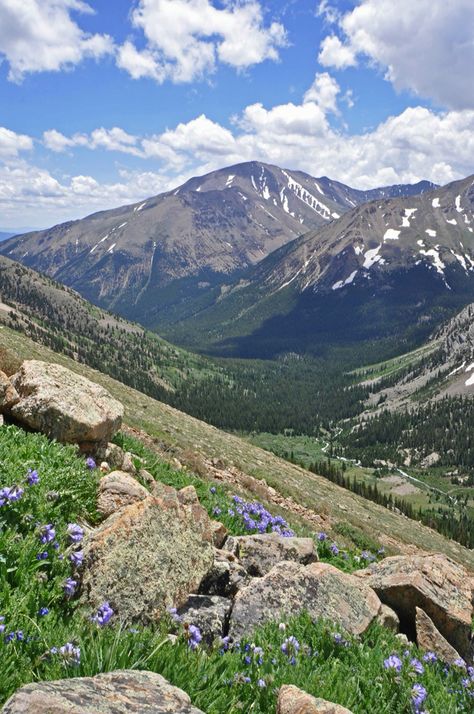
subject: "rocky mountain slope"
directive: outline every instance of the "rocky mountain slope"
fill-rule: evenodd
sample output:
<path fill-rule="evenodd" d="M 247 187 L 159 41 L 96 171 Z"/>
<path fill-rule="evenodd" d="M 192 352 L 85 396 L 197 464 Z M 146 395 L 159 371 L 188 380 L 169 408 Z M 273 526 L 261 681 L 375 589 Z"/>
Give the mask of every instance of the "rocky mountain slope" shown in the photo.
<path fill-rule="evenodd" d="M 200 330 L 205 337 L 201 339 L 245 354 L 251 348 L 256 355 L 269 344 L 273 353 L 290 349 L 300 352 L 328 341 L 375 339 L 396 334 L 403 344 L 409 331 L 419 330 L 426 336 L 442 319 L 472 300 L 474 293 L 474 179 L 470 177 L 415 197 L 377 200 L 355 208 L 327 226 L 306 234 L 275 252 L 222 293 L 215 303 L 191 322 L 167 332 L 184 341 L 194 331 Z"/>
<path fill-rule="evenodd" d="M 65 223 L 47 230 L 14 237 L 1 246 L 1 252 L 74 288 L 92 302 L 147 324 L 173 319 L 174 312 L 194 312 L 197 306 L 209 299 L 209 289 L 217 282 L 260 261 L 273 251 L 307 231 L 330 223 L 355 206 L 375 198 L 418 194 L 433 187 L 428 181 L 411 186 L 393 186 L 366 192 L 356 190 L 327 178 L 316 179 L 306 174 L 252 161 L 224 169 L 191 180 L 174 190 L 130 206 L 94 214 L 82 220 Z"/>

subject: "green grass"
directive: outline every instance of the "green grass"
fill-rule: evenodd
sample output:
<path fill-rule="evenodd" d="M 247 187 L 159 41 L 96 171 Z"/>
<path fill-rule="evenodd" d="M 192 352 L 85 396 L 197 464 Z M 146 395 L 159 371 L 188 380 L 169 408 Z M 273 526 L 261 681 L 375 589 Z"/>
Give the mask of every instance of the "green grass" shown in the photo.
<path fill-rule="evenodd" d="M 428 689 L 427 707 L 431 714 L 452 714 L 469 711 L 467 695 L 460 684 L 462 671 L 452 667 L 446 675 L 440 665 L 426 665 L 424 674 L 414 677 L 408 655 L 403 658 L 398 641 L 387 631 L 375 626 L 360 640 L 350 638 L 329 623 L 314 623 L 304 614 L 290 620 L 284 629 L 274 622 L 258 629 L 250 641 L 226 650 L 222 641 L 209 648 L 190 649 L 185 630 L 166 619 L 154 628 L 125 627 L 113 617 L 108 625 L 102 628 L 85 616 L 74 598 L 64 597 L 63 582 L 75 573 L 68 557 L 72 548 L 66 531 L 69 523 L 79 523 L 86 529 L 97 522 L 96 496 L 99 473 L 88 469 L 75 449 L 48 441 L 44 436 L 28 433 L 9 425 L 0 430 L 0 488 L 17 485 L 25 489 L 20 499 L 0 507 L 0 625 L 0 702 L 4 701 L 23 683 L 89 675 L 119 669 L 145 669 L 158 672 L 175 685 L 187 691 L 195 705 L 209 714 L 252 712 L 256 714 L 274 714 L 277 688 L 291 682 L 311 693 L 345 705 L 356 714 L 401 714 L 411 712 L 410 693 L 415 680 Z M 143 460 L 145 467 L 158 479 L 177 488 L 193 484 L 202 503 L 212 516 L 216 512 L 233 534 L 247 532 L 242 518 L 237 512 L 232 492 L 220 485 L 213 486 L 190 472 L 173 470 L 133 438 L 120 435 L 119 440 Z M 333 555 L 329 539 L 318 543 L 319 557 L 349 571 L 360 564 L 360 554 L 355 551 Z M 404 660 L 403 672 L 397 676 L 384 668 L 383 661 L 396 650 Z M 294 661 L 280 648 L 290 634 L 301 644 Z M 52 524 L 57 534 L 51 543 L 41 544 L 40 537 L 45 524 Z M 38 471 L 39 483 L 30 486 L 26 480 L 29 468 Z M 67 642 L 75 650 L 74 658 L 60 650 Z M 179 637 L 175 643 L 166 636 L 173 629 Z M 334 634 L 341 634 L 346 642 L 337 644 Z M 38 552 L 48 552 L 47 559 L 37 560 Z M 48 608 L 48 614 L 39 615 L 40 608 Z M 372 545 L 361 541 L 361 547 Z"/>

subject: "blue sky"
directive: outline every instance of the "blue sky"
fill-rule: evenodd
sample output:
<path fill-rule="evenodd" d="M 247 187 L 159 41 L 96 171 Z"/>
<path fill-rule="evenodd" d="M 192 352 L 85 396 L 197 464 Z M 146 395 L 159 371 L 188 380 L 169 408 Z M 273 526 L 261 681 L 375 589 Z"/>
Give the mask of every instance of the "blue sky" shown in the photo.
<path fill-rule="evenodd" d="M 0 0 L 0 228 L 42 226 L 140 199 L 174 187 L 192 175 L 253 158 L 334 178 L 362 188 L 426 178 L 442 183 L 474 173 L 474 80 L 468 69 L 474 62 L 474 2 L 468 0 L 309 0 L 47 0 Z"/>

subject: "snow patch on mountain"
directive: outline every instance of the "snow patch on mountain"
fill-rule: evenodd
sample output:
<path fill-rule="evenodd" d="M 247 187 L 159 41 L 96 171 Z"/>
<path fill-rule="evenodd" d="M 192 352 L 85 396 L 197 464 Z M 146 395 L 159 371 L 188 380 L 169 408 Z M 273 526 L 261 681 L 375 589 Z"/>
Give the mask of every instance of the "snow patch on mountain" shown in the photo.
<path fill-rule="evenodd" d="M 384 242 L 388 240 L 398 240 L 400 235 L 401 230 L 397 230 L 390 228 L 385 233 L 383 239 Z"/>

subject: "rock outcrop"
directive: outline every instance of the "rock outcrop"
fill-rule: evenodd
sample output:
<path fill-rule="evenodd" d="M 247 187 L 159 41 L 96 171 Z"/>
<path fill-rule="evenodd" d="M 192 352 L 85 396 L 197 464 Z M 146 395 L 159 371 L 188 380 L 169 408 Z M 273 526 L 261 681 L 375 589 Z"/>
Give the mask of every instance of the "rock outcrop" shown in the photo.
<path fill-rule="evenodd" d="M 225 548 L 237 556 L 248 573 L 253 576 L 262 576 L 269 572 L 273 566 L 282 561 L 292 561 L 303 564 L 308 564 L 319 560 L 313 538 L 291 537 L 284 537 L 276 533 L 261 534 L 227 537 Z"/>
<path fill-rule="evenodd" d="M 19 400 L 9 411 L 14 419 L 61 442 L 79 444 L 91 451 L 108 442 L 112 436 L 121 426 L 123 414 L 123 406 L 102 387 L 79 375 L 59 365 L 33 360 L 23 362 L 19 371 L 11 377 L 11 382 L 19 396 Z"/>
<path fill-rule="evenodd" d="M 416 607 L 423 610 L 433 622 L 435 626 L 452 647 L 465 658 L 470 657 L 471 637 L 472 603 L 471 583 L 469 575 L 463 567 L 441 554 L 426 554 L 410 556 L 392 556 L 353 574 L 374 589 L 382 601 L 396 611 L 400 619 L 402 631 L 415 634 Z"/>
<path fill-rule="evenodd" d="M 163 615 L 167 607 L 184 605 L 191 593 L 197 592 L 203 579 L 211 569 L 214 558 L 208 514 L 199 504 L 185 505 L 172 497 L 162 499 L 152 496 L 121 509 L 107 519 L 86 540 L 84 546 L 84 562 L 81 598 L 84 604 L 93 610 L 107 600 L 119 617 L 128 622 L 134 621 L 147 622 L 155 621 Z"/>
<path fill-rule="evenodd" d="M 212 567 L 207 575 L 201 583 L 200 593 L 233 598 L 239 590 L 243 588 L 249 581 L 249 576 L 236 557 L 231 553 L 227 551 L 214 548 L 214 562 Z"/>
<path fill-rule="evenodd" d="M 88 677 L 75 678 L 30 684 L 22 687 L 7 701 L 2 710 L 2 714 L 204 714 L 193 706 L 189 697 L 185 692 L 169 684 L 161 675 L 146 671 L 126 670 L 119 670 L 114 672 Z"/>
<path fill-rule="evenodd" d="M 433 622 L 423 610 L 417 607 L 416 610 L 416 637 L 418 646 L 423 650 L 434 652 L 441 661 L 446 663 L 451 664 L 460 659 L 460 655 L 447 641 L 441 634 L 436 627 Z"/>
<path fill-rule="evenodd" d="M 381 602 L 373 590 L 358 579 L 326 563 L 313 563 L 307 566 L 292 562 L 282 562 L 275 566 L 263 577 L 254 579 L 244 588 L 237 593 L 230 619 L 230 635 L 237 640 L 248 634 L 256 627 L 264 622 L 290 616 L 305 611 L 315 620 L 324 618 L 332 621 L 353 635 L 361 635 L 379 614 L 381 607 Z"/>
<path fill-rule="evenodd" d="M 99 489 L 97 509 L 104 516 L 108 516 L 123 507 L 144 499 L 149 496 L 148 491 L 134 478 L 129 473 L 122 471 L 112 471 L 101 478 L 99 485 Z"/>
<path fill-rule="evenodd" d="M 16 404 L 19 400 L 19 396 L 16 390 L 7 375 L 2 371 L 0 371 L 0 411 L 7 411 Z"/>
<path fill-rule="evenodd" d="M 352 714 L 349 710 L 341 706 L 322 699 L 314 697 L 292 685 L 284 685 L 279 690 L 276 714 Z"/>

